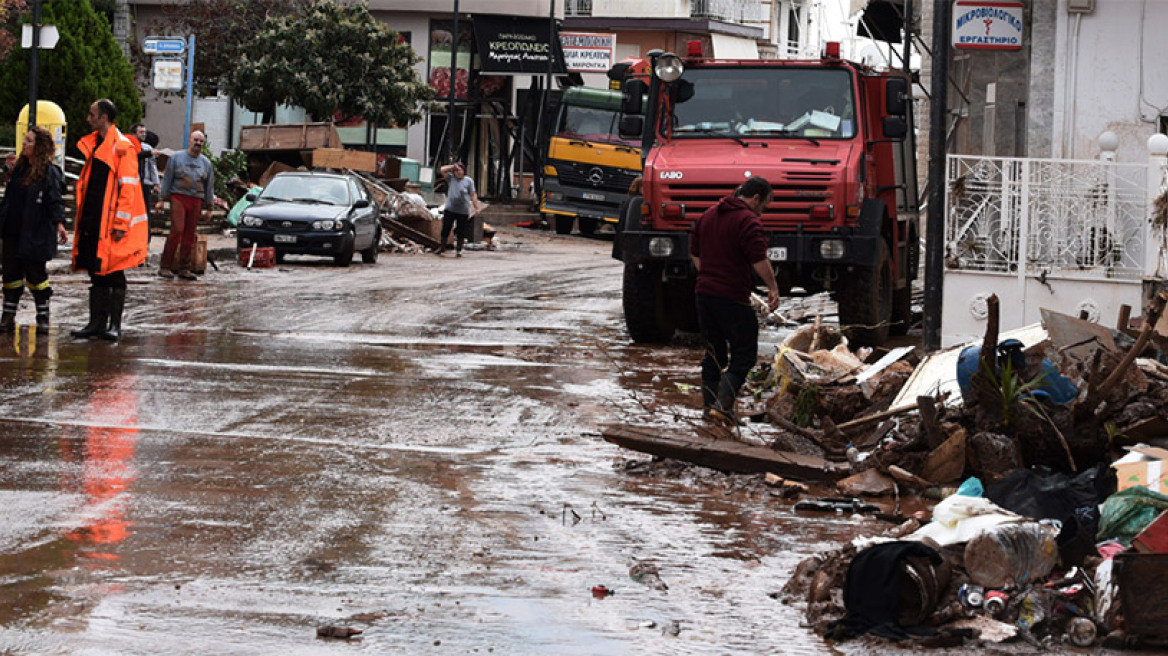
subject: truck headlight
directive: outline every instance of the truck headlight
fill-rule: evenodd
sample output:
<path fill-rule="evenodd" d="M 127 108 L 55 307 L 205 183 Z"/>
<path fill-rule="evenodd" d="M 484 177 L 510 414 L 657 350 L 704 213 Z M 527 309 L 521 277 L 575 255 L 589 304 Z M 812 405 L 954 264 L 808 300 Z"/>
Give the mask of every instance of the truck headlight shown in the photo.
<path fill-rule="evenodd" d="M 822 240 L 819 244 L 819 251 L 822 258 L 827 259 L 840 259 L 844 257 L 845 253 L 845 244 L 843 240 L 835 239 Z"/>
<path fill-rule="evenodd" d="M 649 240 L 648 249 L 651 256 L 664 258 L 671 256 L 674 250 L 674 243 L 672 239 L 667 237 L 655 237 Z"/>
<path fill-rule="evenodd" d="M 249 227 L 260 227 L 263 223 L 262 219 L 257 217 L 249 216 L 245 215 L 241 220 L 243 225 Z"/>
<path fill-rule="evenodd" d="M 684 70 L 684 67 L 680 58 L 676 55 L 672 53 L 666 53 L 657 58 L 655 70 L 656 75 L 663 81 L 668 83 L 673 82 L 680 78 Z"/>

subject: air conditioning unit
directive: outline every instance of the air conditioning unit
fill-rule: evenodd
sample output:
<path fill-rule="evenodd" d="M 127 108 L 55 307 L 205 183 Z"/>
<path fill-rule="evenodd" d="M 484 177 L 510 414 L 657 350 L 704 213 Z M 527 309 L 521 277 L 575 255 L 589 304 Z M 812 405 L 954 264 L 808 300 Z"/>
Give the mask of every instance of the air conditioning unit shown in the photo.
<path fill-rule="evenodd" d="M 1095 9 L 1096 0 L 1067 0 L 1067 9 L 1068 13 L 1093 13 Z"/>

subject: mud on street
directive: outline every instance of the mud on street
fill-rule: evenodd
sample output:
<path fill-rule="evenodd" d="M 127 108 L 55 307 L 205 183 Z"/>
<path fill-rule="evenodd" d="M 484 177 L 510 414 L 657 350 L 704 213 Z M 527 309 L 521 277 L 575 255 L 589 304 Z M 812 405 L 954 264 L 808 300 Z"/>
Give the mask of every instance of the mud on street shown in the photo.
<path fill-rule="evenodd" d="M 633 346 L 625 334 L 620 308 L 621 265 L 608 257 L 609 242 L 504 229 L 498 251 L 474 251 L 459 259 L 420 255 L 383 255 L 377 264 L 334 269 L 326 260 L 292 257 L 279 268 L 248 271 L 229 263 L 194 283 L 160 280 L 144 269 L 132 274 L 122 342 L 73 342 L 66 331 L 84 323 L 85 277 L 55 275 L 54 325 L 48 336 L 30 337 L 31 309 L 21 307 L 18 335 L 3 340 L 0 399 L 0 654 L 404 653 L 589 654 L 694 654 L 831 653 L 819 638 L 800 625 L 802 613 L 773 599 L 800 559 L 882 525 L 864 517 L 797 517 L 789 503 L 736 478 L 694 469 L 637 474 L 645 458 L 601 441 L 600 426 L 623 421 L 675 423 L 698 417 L 691 391 L 698 375 L 696 339 L 665 348 Z M 362 631 L 349 641 L 316 636 L 321 626 Z M 763 333 L 764 357 L 780 336 Z M 630 578 L 637 565 L 657 576 Z"/>

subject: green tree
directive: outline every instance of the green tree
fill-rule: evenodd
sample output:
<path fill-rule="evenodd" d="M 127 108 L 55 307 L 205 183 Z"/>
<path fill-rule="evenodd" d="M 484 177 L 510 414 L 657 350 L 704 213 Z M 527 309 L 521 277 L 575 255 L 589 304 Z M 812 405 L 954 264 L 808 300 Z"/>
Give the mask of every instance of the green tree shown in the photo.
<path fill-rule="evenodd" d="M 131 67 L 113 36 L 110 25 L 105 16 L 95 11 L 89 0 L 55 0 L 43 3 L 42 23 L 56 25 L 60 38 L 54 49 L 39 51 L 38 98 L 55 102 L 64 110 L 69 127 L 69 151 L 76 156 L 75 138 L 90 131 L 86 119 L 90 105 L 97 99 L 110 98 L 118 108 L 117 124 L 123 131 L 142 118 L 143 110 Z M 28 101 L 29 53 L 22 49 L 13 49 L 0 71 L 0 117 L 7 121 L 13 120 Z M 29 14 L 23 22 L 32 21 Z"/>
<path fill-rule="evenodd" d="M 370 14 L 365 3 L 341 6 L 327 0 L 315 0 L 304 13 L 295 17 L 269 18 L 251 41 L 242 47 L 242 56 L 230 77 L 228 91 L 240 104 L 252 111 L 263 112 L 268 121 L 278 104 L 300 105 L 316 120 L 331 120 L 336 113 L 348 116 L 358 116 L 382 126 L 405 125 L 422 120 L 424 105 L 434 97 L 431 87 L 419 79 L 412 66 L 421 59 L 400 36 Z"/>
<path fill-rule="evenodd" d="M 225 88 L 231 72 L 242 58 L 241 50 L 244 45 L 253 40 L 268 18 L 299 15 L 311 4 L 311 0 L 185 0 L 181 2 L 161 4 L 163 19 L 148 23 L 146 31 L 152 34 L 183 35 L 193 34 L 196 38 L 195 65 L 193 75 L 197 95 L 210 96 Z M 144 67 L 149 64 L 151 58 L 142 55 L 140 62 Z"/>
<path fill-rule="evenodd" d="M 19 16 L 25 12 L 26 8 L 25 0 L 0 0 L 0 63 L 4 60 L 18 41 L 16 32 L 12 28 L 16 23 Z"/>

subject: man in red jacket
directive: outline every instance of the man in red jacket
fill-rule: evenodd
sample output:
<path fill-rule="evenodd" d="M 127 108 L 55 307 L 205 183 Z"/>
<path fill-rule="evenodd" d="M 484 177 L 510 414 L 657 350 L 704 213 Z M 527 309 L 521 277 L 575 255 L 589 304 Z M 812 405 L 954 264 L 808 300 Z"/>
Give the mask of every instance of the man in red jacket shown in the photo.
<path fill-rule="evenodd" d="M 750 302 L 750 295 L 755 286 L 754 273 L 764 282 L 768 290 L 768 307 L 773 312 L 779 305 L 779 292 L 773 270 L 766 256 L 767 242 L 759 216 L 772 199 L 772 187 L 766 179 L 756 176 L 747 180 L 736 191 L 705 212 L 693 226 L 690 243 L 691 257 L 698 272 L 695 292 L 699 324 L 706 346 L 702 367 L 703 418 L 731 425 L 738 423 L 734 408 L 735 399 L 750 370 L 756 365 L 758 354 L 758 322 Z"/>

